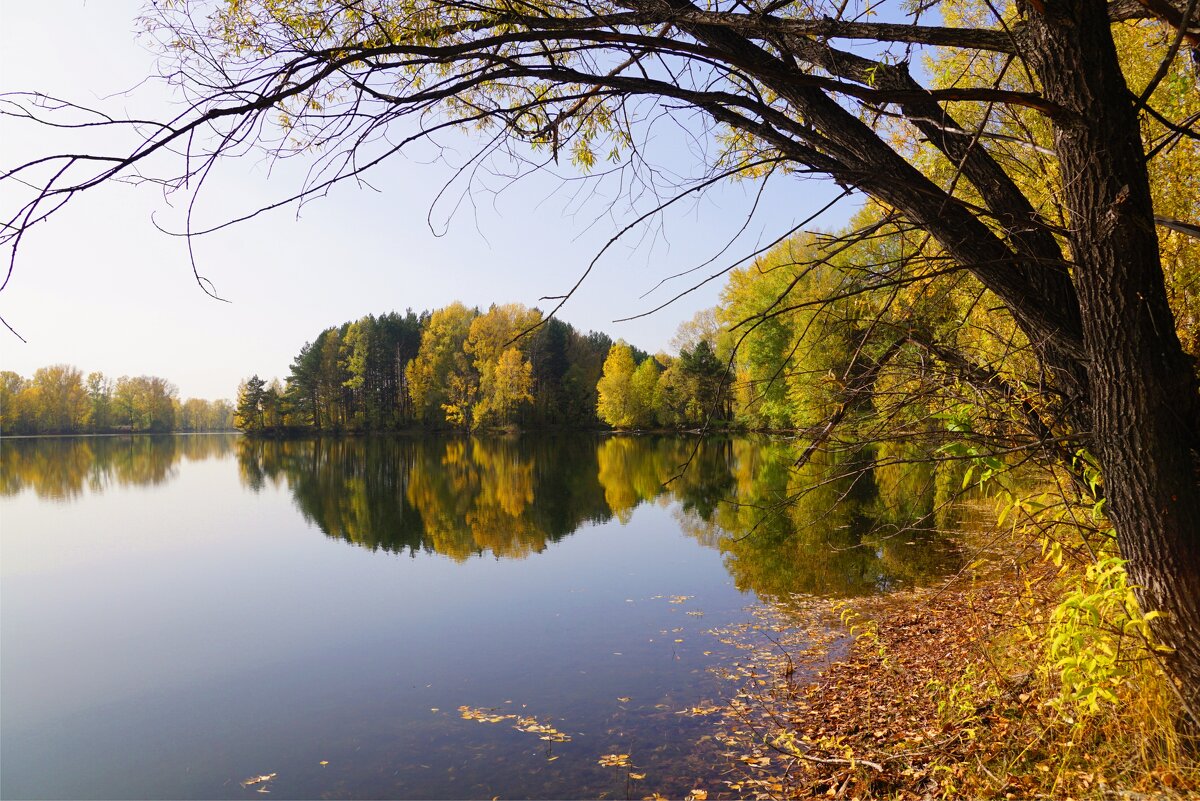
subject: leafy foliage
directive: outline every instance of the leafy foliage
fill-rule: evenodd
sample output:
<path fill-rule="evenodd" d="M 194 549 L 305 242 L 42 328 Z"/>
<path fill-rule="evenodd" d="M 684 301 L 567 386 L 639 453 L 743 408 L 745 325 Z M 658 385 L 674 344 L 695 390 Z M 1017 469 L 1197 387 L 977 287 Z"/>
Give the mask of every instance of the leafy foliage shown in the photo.
<path fill-rule="evenodd" d="M 0 371 L 0 433 L 7 435 L 32 434 L 68 434 L 134 432 L 161 433 L 176 431 L 194 432 L 231 430 L 234 425 L 234 407 L 226 400 L 211 401 L 194 398 L 180 401 L 176 387 L 166 380 L 157 376 L 120 377 L 114 381 L 98 371 L 89 373 L 85 381 L 81 370 L 69 365 L 55 365 L 38 369 L 29 380 L 12 371 Z"/>

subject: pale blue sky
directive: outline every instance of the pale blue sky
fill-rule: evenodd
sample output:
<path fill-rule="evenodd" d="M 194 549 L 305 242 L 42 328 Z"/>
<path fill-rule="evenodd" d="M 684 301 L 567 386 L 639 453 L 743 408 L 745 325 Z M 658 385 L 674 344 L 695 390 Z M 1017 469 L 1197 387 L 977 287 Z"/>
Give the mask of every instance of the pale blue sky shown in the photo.
<path fill-rule="evenodd" d="M 435 237 L 426 223 L 427 211 L 451 169 L 416 150 L 373 176 L 374 191 L 346 185 L 303 209 L 276 212 L 195 242 L 200 267 L 230 304 L 212 301 L 194 284 L 183 241 L 160 234 L 150 222 L 151 212 L 168 225 L 180 218 L 153 187 L 112 186 L 81 197 L 56 219 L 29 236 L 9 287 L 0 295 L 0 312 L 30 343 L 0 333 L 0 367 L 30 376 L 37 367 L 62 362 L 113 375 L 154 373 L 175 382 L 183 397 L 232 397 L 240 379 L 252 373 L 283 377 L 297 349 L 324 328 L 368 313 L 440 307 L 454 300 L 485 307 L 492 302 L 517 302 L 549 308 L 537 298 L 567 291 L 600 247 L 630 216 L 608 217 L 601 198 L 575 204 L 554 175 L 538 175 L 494 197 L 482 195 L 451 218 L 447 235 Z M 0 91 L 44 91 L 114 113 L 163 114 L 170 97 L 160 85 L 145 85 L 126 95 L 115 94 L 143 82 L 155 58 L 135 33 L 136 0 L 43 0 L 37 3 L 0 0 Z M 650 351 L 665 349 L 679 323 L 717 300 L 721 279 L 650 318 L 615 325 L 610 321 L 657 305 L 688 285 L 682 278 L 641 299 L 659 280 L 710 259 L 740 227 L 758 186 L 743 183 L 714 192 L 667 215 L 662 229 L 611 250 L 559 316 L 582 329 L 599 329 Z M 791 226 L 835 196 L 828 183 L 776 178 L 737 248 L 697 274 L 706 275 Z M 262 160 L 250 158 L 229 165 L 202 200 L 201 217 L 210 221 L 275 200 L 296 186 L 298 172 L 278 169 L 268 182 Z M 0 167 L 52 148 L 57 139 L 26 125 L 0 127 Z M 669 158 L 686 158 L 684 136 L 662 127 L 656 146 Z M 837 226 L 853 207 L 845 202 L 822 220 L 824 227 Z"/>

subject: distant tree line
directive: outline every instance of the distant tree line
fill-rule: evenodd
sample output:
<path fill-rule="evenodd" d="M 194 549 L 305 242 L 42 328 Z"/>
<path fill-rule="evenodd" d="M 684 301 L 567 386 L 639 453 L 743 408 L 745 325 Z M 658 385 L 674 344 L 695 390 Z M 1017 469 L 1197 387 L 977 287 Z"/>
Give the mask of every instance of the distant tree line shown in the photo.
<path fill-rule="evenodd" d="M 241 383 L 235 417 L 239 429 L 254 434 L 389 431 L 415 428 L 473 430 L 490 428 L 597 427 L 597 386 L 613 341 L 605 333 L 583 333 L 559 319 L 544 320 L 541 311 L 518 304 L 493 305 L 485 311 L 455 303 L 431 312 L 373 315 L 326 329 L 301 348 L 283 382 L 252 376 Z M 634 351 L 640 360 L 647 354 Z"/>
<path fill-rule="evenodd" d="M 97 371 L 85 376 L 81 370 L 71 365 L 60 364 L 38 369 L 30 380 L 12 371 L 0 371 L 0 433 L 7 435 L 33 434 L 142 433 L 190 432 L 233 430 L 234 407 L 228 400 L 179 399 L 177 388 L 165 379 L 155 376 L 123 376 L 114 380 Z"/>
<path fill-rule="evenodd" d="M 299 350 L 284 381 L 251 376 L 238 387 L 237 427 L 252 434 L 430 429 L 464 430 L 559 427 L 590 428 L 606 426 L 619 429 L 692 428 L 707 424 L 725 427 L 740 423 L 728 371 L 728 359 L 717 310 L 706 310 L 682 325 L 675 341 L 680 355 L 652 355 L 600 332 L 582 333 L 567 323 L 520 304 L 493 305 L 486 311 L 456 303 L 431 312 L 372 315 L 325 330 Z"/>

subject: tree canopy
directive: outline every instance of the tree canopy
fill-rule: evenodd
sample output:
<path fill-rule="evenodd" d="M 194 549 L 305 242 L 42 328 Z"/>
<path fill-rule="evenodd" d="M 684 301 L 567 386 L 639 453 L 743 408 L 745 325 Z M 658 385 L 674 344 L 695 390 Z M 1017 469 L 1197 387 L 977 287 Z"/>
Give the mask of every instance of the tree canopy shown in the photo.
<path fill-rule="evenodd" d="M 0 371 L 0 435 L 127 433 L 230 431 L 234 426 L 234 409 L 228 401 L 191 398 L 181 401 L 176 387 L 165 379 L 155 376 L 122 376 L 114 380 L 99 372 L 84 373 L 73 365 L 59 364 L 38 369 L 29 380 L 12 371 Z"/>

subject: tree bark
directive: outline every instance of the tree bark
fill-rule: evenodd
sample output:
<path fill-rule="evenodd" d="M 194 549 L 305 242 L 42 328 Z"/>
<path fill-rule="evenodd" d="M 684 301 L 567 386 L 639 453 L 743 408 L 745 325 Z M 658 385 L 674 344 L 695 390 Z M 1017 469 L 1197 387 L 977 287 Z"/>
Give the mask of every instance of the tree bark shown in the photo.
<path fill-rule="evenodd" d="M 1094 448 L 1102 466 L 1109 513 L 1144 611 L 1158 610 L 1165 614 L 1154 627 L 1159 639 L 1174 650 L 1166 663 L 1193 714 L 1200 711 L 1200 498 L 1196 478 L 1200 404 L 1193 364 L 1178 340 L 1166 295 L 1143 148 L 1134 103 L 1119 66 L 1104 2 L 1097 0 L 1049 0 L 1042 11 L 1027 9 L 1033 43 L 1029 56 L 1049 98 L 1070 113 L 1056 128 L 1056 148 L 1061 165 L 1064 197 L 1071 216 L 1069 237 L 1083 326 L 1091 396 Z"/>

